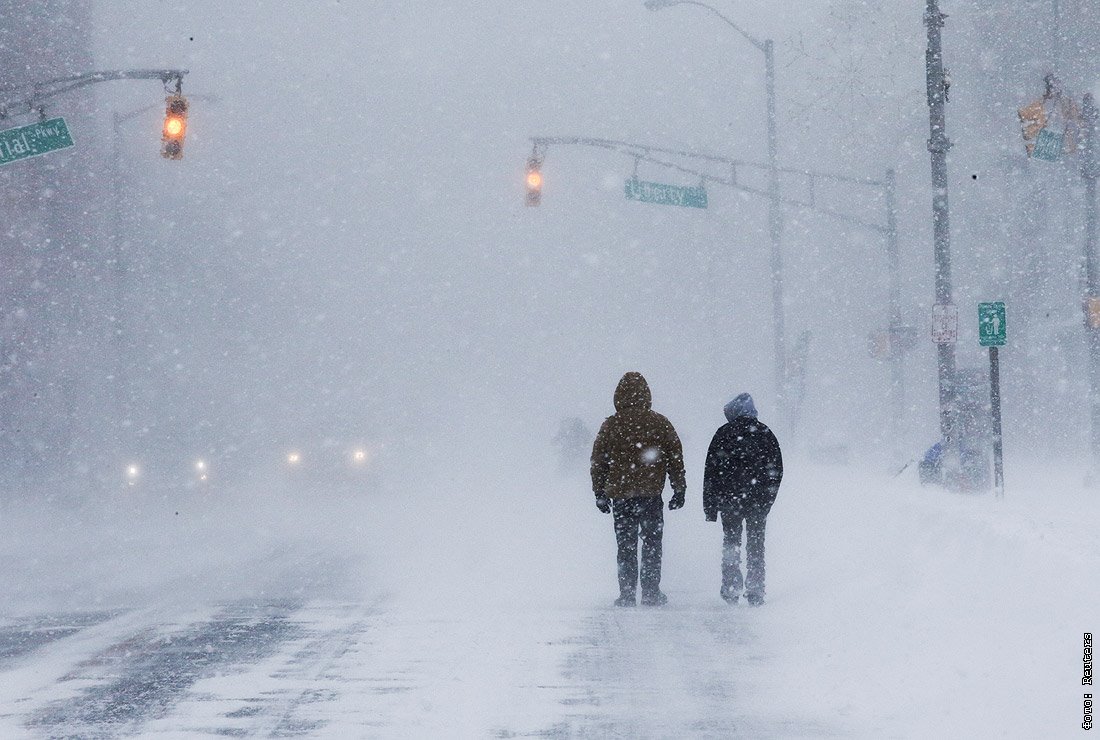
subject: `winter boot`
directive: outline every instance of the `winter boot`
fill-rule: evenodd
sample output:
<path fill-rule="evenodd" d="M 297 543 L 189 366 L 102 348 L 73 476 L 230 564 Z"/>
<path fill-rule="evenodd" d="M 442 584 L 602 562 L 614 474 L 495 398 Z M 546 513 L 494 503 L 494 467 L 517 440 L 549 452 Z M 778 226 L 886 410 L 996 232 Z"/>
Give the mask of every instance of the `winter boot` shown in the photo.
<path fill-rule="evenodd" d="M 764 603 L 764 595 L 761 593 L 747 593 L 746 598 L 749 605 L 755 607 L 762 606 Z"/>
<path fill-rule="evenodd" d="M 636 596 L 632 593 L 623 595 L 614 601 L 614 606 L 619 607 L 632 607 L 636 606 Z"/>
<path fill-rule="evenodd" d="M 644 606 L 662 606 L 667 604 L 668 600 L 667 596 L 659 590 L 653 593 L 646 593 L 642 595 L 641 604 Z"/>
<path fill-rule="evenodd" d="M 738 604 L 739 600 L 739 594 L 731 587 L 723 586 L 720 592 L 721 598 L 729 604 L 734 605 Z"/>

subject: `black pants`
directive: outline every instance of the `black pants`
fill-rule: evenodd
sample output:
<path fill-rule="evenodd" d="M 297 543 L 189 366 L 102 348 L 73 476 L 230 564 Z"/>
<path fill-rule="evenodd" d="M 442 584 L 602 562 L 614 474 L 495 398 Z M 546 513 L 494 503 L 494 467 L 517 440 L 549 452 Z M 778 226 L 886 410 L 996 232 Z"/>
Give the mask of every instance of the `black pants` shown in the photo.
<path fill-rule="evenodd" d="M 747 595 L 764 597 L 765 583 L 765 530 L 767 513 L 758 511 L 731 511 L 723 510 L 721 514 L 724 537 L 722 564 L 722 593 L 730 595 L 739 595 L 743 586 Z M 743 582 L 740 566 L 740 553 L 743 521 L 746 525 L 746 576 Z"/>
<path fill-rule="evenodd" d="M 618 547 L 618 578 L 621 597 L 634 597 L 639 578 L 638 555 L 638 539 L 641 538 L 642 546 L 640 579 L 643 596 L 656 594 L 659 590 L 661 573 L 663 522 L 663 504 L 660 495 L 612 500 L 615 533 Z"/>

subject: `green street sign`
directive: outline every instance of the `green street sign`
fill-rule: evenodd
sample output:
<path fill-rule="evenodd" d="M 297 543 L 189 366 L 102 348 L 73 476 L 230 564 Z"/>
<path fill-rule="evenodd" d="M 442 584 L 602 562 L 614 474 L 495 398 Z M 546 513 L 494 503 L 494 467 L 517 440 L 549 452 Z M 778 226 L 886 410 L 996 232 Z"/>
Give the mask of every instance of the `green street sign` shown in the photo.
<path fill-rule="evenodd" d="M 625 188 L 626 199 L 658 204 L 699 208 L 706 209 L 708 204 L 707 192 L 704 186 L 688 187 L 642 181 L 634 177 L 626 181 Z"/>
<path fill-rule="evenodd" d="M 1061 160 L 1062 155 L 1064 148 L 1064 135 L 1051 131 L 1046 128 L 1042 128 L 1038 133 L 1032 153 L 1032 158 L 1050 162 L 1057 162 Z"/>
<path fill-rule="evenodd" d="M 0 166 L 20 160 L 74 146 L 74 142 L 63 118 L 57 118 L 20 127 L 0 131 Z"/>
<path fill-rule="evenodd" d="M 997 347 L 1005 345 L 1007 336 L 1006 329 L 1006 311 L 1004 302 L 988 302 L 979 304 L 978 308 L 979 328 L 979 338 L 981 346 L 988 347 Z"/>

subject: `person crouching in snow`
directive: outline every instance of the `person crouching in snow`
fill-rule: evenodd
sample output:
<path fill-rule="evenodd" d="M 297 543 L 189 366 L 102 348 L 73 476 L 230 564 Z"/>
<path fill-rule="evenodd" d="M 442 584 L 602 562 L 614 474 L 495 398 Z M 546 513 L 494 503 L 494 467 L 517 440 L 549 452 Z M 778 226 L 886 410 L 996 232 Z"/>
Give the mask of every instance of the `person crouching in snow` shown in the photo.
<path fill-rule="evenodd" d="M 725 406 L 724 412 L 728 422 L 717 430 L 710 444 L 705 465 L 703 502 L 706 521 L 714 522 L 721 512 L 724 537 L 723 548 L 721 597 L 731 604 L 737 603 L 743 584 L 748 604 L 755 606 L 763 604 L 765 588 L 765 528 L 767 516 L 776 498 L 783 474 L 782 454 L 777 439 L 768 427 L 757 419 L 757 411 L 750 395 L 743 392 Z M 740 552 L 743 522 L 746 530 L 746 577 L 743 583 L 740 565 Z"/>
<path fill-rule="evenodd" d="M 638 538 L 642 540 L 641 575 L 642 605 L 659 606 L 667 603 L 667 597 L 660 591 L 663 524 L 662 494 L 667 474 L 674 493 L 669 502 L 669 510 L 683 508 L 685 500 L 686 484 L 681 441 L 668 419 L 651 409 L 651 393 L 645 378 L 637 372 L 628 372 L 621 379 L 614 393 L 615 414 L 604 421 L 594 442 L 591 459 L 591 477 L 597 508 L 604 513 L 612 513 L 618 550 L 617 557 L 620 595 L 615 606 L 636 606 L 636 586 L 639 580 L 638 555 Z"/>

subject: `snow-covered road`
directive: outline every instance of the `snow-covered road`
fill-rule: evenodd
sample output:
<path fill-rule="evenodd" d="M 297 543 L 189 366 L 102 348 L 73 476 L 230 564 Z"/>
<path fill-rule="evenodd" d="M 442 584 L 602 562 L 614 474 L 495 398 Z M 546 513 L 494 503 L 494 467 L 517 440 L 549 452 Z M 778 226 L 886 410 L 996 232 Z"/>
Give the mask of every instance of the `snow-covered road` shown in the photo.
<path fill-rule="evenodd" d="M 717 596 L 719 530 L 703 522 L 697 499 L 667 519 L 664 587 L 672 601 L 662 609 L 616 609 L 611 523 L 596 512 L 583 488 L 563 484 L 526 498 L 482 492 L 479 508 L 456 497 L 428 512 L 405 499 L 371 503 L 339 549 L 316 539 L 268 558 L 262 586 L 231 596 L 241 577 L 228 578 L 206 599 L 193 589 L 196 578 L 173 571 L 156 598 L 84 608 L 14 610 L 0 624 L 0 737 L 222 736 L 265 737 L 1070 737 L 1081 731 L 1081 634 L 1100 628 L 1095 496 L 1074 483 L 1074 474 L 1044 473 L 1042 489 L 1019 482 L 1002 505 L 984 497 L 961 497 L 843 468 L 794 468 L 769 523 L 769 603 L 762 608 L 728 607 Z M 208 582 L 225 563 L 203 562 L 199 583 Z M 361 565 L 342 552 L 351 542 L 363 557 Z M 252 559 L 248 568 L 262 573 L 265 559 Z"/>
<path fill-rule="evenodd" d="M 718 607 L 625 612 L 608 607 L 543 614 L 502 613 L 491 628 L 484 614 L 408 614 L 382 604 L 249 602 L 161 621 L 155 612 L 117 614 L 105 621 L 78 614 L 57 621 L 56 641 L 34 640 L 30 657 L 4 664 L 2 732 L 5 736 L 102 737 L 124 735 L 289 737 L 293 736 L 480 737 L 669 737 L 690 735 L 720 737 L 820 737 L 846 734 L 835 720 L 780 711 L 778 703 L 761 704 L 759 698 L 779 689 L 757 667 L 771 659 L 746 617 Z M 7 628 L 6 646 L 43 629 L 32 623 Z"/>

